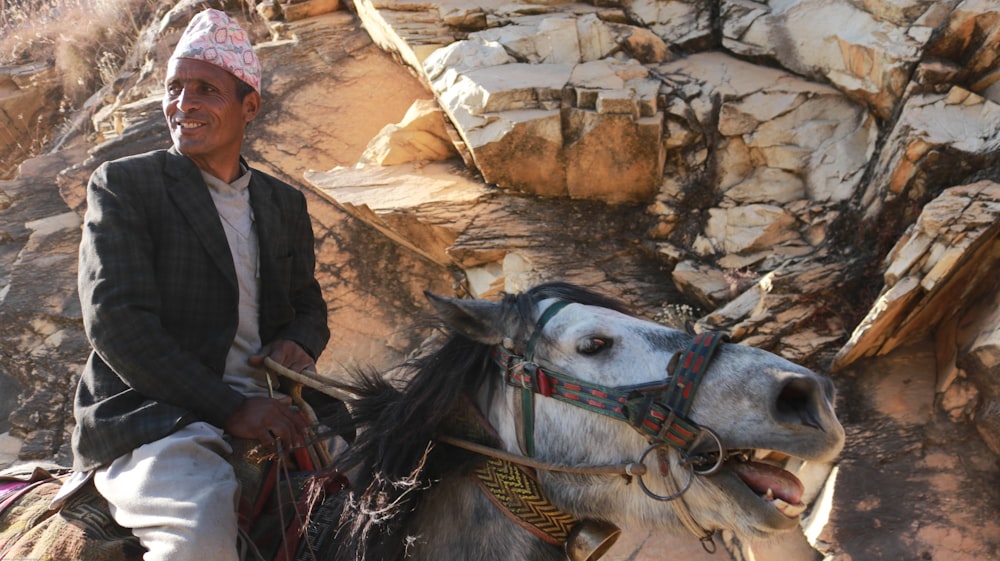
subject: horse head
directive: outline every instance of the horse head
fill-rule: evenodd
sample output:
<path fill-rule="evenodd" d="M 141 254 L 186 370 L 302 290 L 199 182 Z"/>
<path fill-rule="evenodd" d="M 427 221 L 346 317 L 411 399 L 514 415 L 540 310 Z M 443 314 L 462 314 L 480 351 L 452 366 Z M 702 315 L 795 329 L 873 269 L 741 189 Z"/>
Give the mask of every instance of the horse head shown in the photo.
<path fill-rule="evenodd" d="M 761 538 L 796 527 L 803 509 L 803 488 L 798 479 L 773 461 L 760 461 L 765 454 L 816 462 L 830 462 L 842 449 L 845 433 L 834 412 L 834 387 L 827 378 L 770 353 L 750 347 L 722 342 L 718 334 L 692 335 L 626 314 L 618 303 L 572 285 L 551 282 L 519 295 L 508 295 L 498 302 L 427 296 L 452 334 L 447 344 L 417 362 L 396 408 L 384 400 L 360 414 L 362 419 L 388 415 L 407 429 L 395 433 L 402 448 L 411 448 L 410 459 L 394 469 L 397 476 L 414 466 L 436 463 L 426 455 L 414 454 L 433 440 L 439 448 L 462 443 L 448 433 L 454 433 L 454 410 L 466 395 L 483 417 L 482 426 L 459 434 L 480 433 L 503 460 L 530 467 L 528 480 L 536 480 L 548 504 L 576 521 L 594 520 L 628 528 L 685 528 L 707 539 L 717 530 L 731 530 L 744 539 Z M 466 514 L 453 517 L 452 526 L 473 515 L 475 498 L 440 489 L 421 504 L 439 518 L 456 509 Z M 446 473 L 475 471 L 479 455 L 487 452 L 450 456 L 433 480 L 444 486 Z M 383 440 L 376 448 L 391 457 L 373 467 L 392 465 L 399 453 Z M 406 530 L 416 535 L 433 532 L 429 515 Z M 455 557 L 438 543 L 432 555 Z"/>

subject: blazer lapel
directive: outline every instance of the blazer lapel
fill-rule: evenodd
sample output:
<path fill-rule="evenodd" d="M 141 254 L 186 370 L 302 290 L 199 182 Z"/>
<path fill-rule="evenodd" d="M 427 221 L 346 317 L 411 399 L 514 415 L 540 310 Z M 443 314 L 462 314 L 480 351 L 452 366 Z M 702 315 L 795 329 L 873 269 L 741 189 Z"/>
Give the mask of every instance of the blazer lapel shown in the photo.
<path fill-rule="evenodd" d="M 253 210 L 259 249 L 260 281 L 259 304 L 260 324 L 262 331 L 266 325 L 271 324 L 274 313 L 273 307 L 278 303 L 284 301 L 278 294 L 272 294 L 281 284 L 277 279 L 276 267 L 278 258 L 283 255 L 280 248 L 282 231 L 281 226 L 281 212 L 274 200 L 274 194 L 270 185 L 255 174 L 252 177 L 249 185 L 251 206 Z"/>
<path fill-rule="evenodd" d="M 165 170 L 174 182 L 166 187 L 174 203 L 187 220 L 213 261 L 220 269 L 225 277 L 236 287 L 237 279 L 233 260 L 217 209 L 197 166 L 189 159 L 179 153 L 172 147 L 167 154 Z"/>
<path fill-rule="evenodd" d="M 249 185 L 251 207 L 253 210 L 256 229 L 258 233 L 258 240 L 262 265 L 273 261 L 276 255 L 275 239 L 274 235 L 281 231 L 279 227 L 281 221 L 280 210 L 274 203 L 271 188 L 266 182 L 253 175 Z M 260 235 L 262 231 L 268 235 Z"/>
<path fill-rule="evenodd" d="M 279 252 L 277 245 L 281 231 L 281 214 L 273 199 L 272 189 L 268 183 L 253 175 L 249 185 L 251 207 L 253 211 L 258 240 L 262 288 L 266 289 L 272 277 L 274 264 Z"/>

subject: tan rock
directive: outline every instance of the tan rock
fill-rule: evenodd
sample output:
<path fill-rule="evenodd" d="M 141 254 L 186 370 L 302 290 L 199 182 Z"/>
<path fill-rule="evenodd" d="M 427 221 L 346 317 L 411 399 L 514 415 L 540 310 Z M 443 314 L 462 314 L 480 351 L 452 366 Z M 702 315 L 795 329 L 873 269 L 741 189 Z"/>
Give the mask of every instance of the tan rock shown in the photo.
<path fill-rule="evenodd" d="M 908 100 L 878 159 L 874 174 L 865 190 L 862 200 L 866 221 L 877 221 L 886 203 L 905 197 L 911 200 L 925 201 L 930 194 L 953 185 L 954 178 L 963 177 L 1000 162 L 1000 106 L 966 90 L 955 87 L 946 93 L 914 96 Z M 909 223 L 917 217 L 907 215 L 904 219 Z"/>
<path fill-rule="evenodd" d="M 21 450 L 24 442 L 19 438 L 13 436 L 6 432 L 0 435 L 0 470 L 12 465 L 17 462 Z"/>
<path fill-rule="evenodd" d="M 574 64 L 584 60 L 581 51 L 581 42 L 577 26 L 577 19 L 570 14 L 557 14 L 550 17 L 516 19 L 509 25 L 479 31 L 473 34 L 472 39 L 484 42 L 495 42 L 504 46 L 515 58 L 534 64 Z M 609 41 L 606 48 L 608 51 L 614 44 Z M 595 50 L 605 50 L 596 45 Z"/>
<path fill-rule="evenodd" d="M 824 353 L 827 348 L 844 337 L 847 329 L 835 311 L 828 308 L 815 295 L 837 293 L 846 279 L 847 268 L 843 264 L 801 261 L 791 265 L 786 265 L 756 278 L 751 276 L 744 279 L 753 283 L 741 293 L 724 305 L 698 320 L 696 325 L 700 329 L 720 330 L 728 332 L 734 340 L 774 351 L 799 362 L 808 363 Z"/>
<path fill-rule="evenodd" d="M 387 125 L 370 142 L 359 160 L 360 164 L 373 164 L 387 166 L 411 162 L 447 160 L 458 155 L 447 131 L 444 113 L 434 100 L 416 100 L 398 124 Z"/>
<path fill-rule="evenodd" d="M 956 72 L 948 74 L 946 80 L 936 81 L 942 83 L 957 84 L 996 103 L 1000 103 L 1000 71 L 998 67 L 999 55 L 995 46 L 1000 43 L 1000 5 L 991 0 L 965 0 L 958 3 L 950 13 L 945 27 L 927 47 L 927 55 L 933 59 L 950 61 Z"/>
<path fill-rule="evenodd" d="M 968 342 L 960 341 L 961 346 L 958 365 L 967 375 L 974 388 L 961 386 L 955 393 L 955 407 L 961 406 L 964 414 L 972 406 L 976 406 L 971 416 L 980 435 L 995 454 L 1000 455 L 1000 292 L 996 288 L 996 281 L 1000 265 L 995 258 L 992 264 L 982 264 L 990 278 L 983 281 L 991 284 L 979 291 L 979 297 L 970 298 L 968 313 L 961 321 L 967 332 Z M 993 239 L 993 255 L 1000 253 L 1000 240 Z M 975 391 L 980 395 L 978 405 L 973 402 Z"/>
<path fill-rule="evenodd" d="M 660 121 L 654 117 L 656 83 L 636 76 L 629 66 L 597 61 L 580 65 L 511 63 L 460 73 L 437 69 L 433 84 L 445 109 L 486 181 L 505 187 L 545 196 L 566 196 L 597 199 L 613 203 L 647 200 L 655 193 L 660 173 Z M 471 47 L 454 49 L 430 60 L 434 69 L 441 60 L 451 60 L 450 69 L 466 66 L 454 57 L 467 51 L 478 57 L 484 50 Z M 579 107 L 563 108 L 564 90 L 571 82 L 582 86 L 576 97 Z M 610 141 L 624 148 L 614 153 L 606 149 Z"/>
<path fill-rule="evenodd" d="M 619 44 L 635 59 L 645 64 L 655 64 L 665 62 L 673 55 L 665 41 L 653 32 L 645 28 L 629 26 L 624 33 L 619 32 L 621 38 Z"/>
<path fill-rule="evenodd" d="M 566 168 L 566 192 L 572 198 L 600 200 L 610 203 L 639 202 L 650 200 L 656 193 L 662 171 L 659 142 L 662 131 L 660 120 L 654 117 L 639 118 L 633 113 L 610 111 L 598 101 L 598 111 L 567 110 L 569 117 L 567 121 L 575 124 L 568 129 L 574 139 L 562 152 Z M 625 110 L 634 109 L 634 103 L 626 103 Z M 615 146 L 617 150 L 607 150 L 607 146 Z M 625 159 L 621 154 L 629 154 Z"/>
<path fill-rule="evenodd" d="M 51 108 L 61 94 L 61 86 L 54 65 L 45 61 L 13 67 L 0 67 L 0 132 L 0 179 L 11 178 L 20 162 L 40 148 L 45 139 L 38 135 L 48 134 L 53 118 Z"/>
<path fill-rule="evenodd" d="M 650 29 L 670 45 L 701 45 L 707 42 L 712 33 L 710 8 L 707 4 L 693 0 L 624 0 L 622 4 L 629 16 L 641 25 Z"/>
<path fill-rule="evenodd" d="M 796 175 L 780 169 L 769 167 L 762 167 L 751 171 L 742 181 L 725 190 L 725 197 L 739 204 L 753 203 L 757 202 L 782 204 L 805 198 L 806 194 L 804 181 Z"/>
<path fill-rule="evenodd" d="M 808 82 L 777 70 L 765 69 L 716 53 L 694 55 L 657 67 L 657 73 L 665 78 L 676 96 L 693 99 L 685 103 L 667 102 L 667 114 L 691 132 L 681 137 L 670 128 L 671 145 L 677 145 L 680 137 L 695 143 L 706 141 L 697 131 L 708 123 L 715 123 L 721 137 L 713 148 L 721 154 L 712 168 L 724 189 L 748 181 L 768 167 L 783 178 L 784 187 L 777 193 L 764 194 L 758 202 L 789 200 L 793 195 L 782 190 L 793 185 L 796 177 L 801 181 L 805 196 L 812 201 L 841 201 L 849 198 L 859 183 L 874 149 L 877 131 L 874 120 L 868 112 L 831 88 Z M 690 150 L 692 146 L 681 146 L 680 150 Z"/>
<path fill-rule="evenodd" d="M 666 52 L 635 28 L 605 22 L 595 9 L 580 5 L 564 12 L 548 8 L 518 10 L 511 6 L 485 7 L 481 10 L 505 17 L 505 25 L 497 25 L 468 34 L 466 40 L 456 41 L 428 56 L 416 69 L 425 73 L 472 161 L 489 183 L 538 195 L 597 199 L 614 203 L 650 200 L 655 193 L 663 161 L 659 140 L 662 130 L 656 103 L 658 82 L 646 79 L 647 70 L 634 61 L 602 60 L 628 41 L 645 51 L 647 58 L 661 60 Z M 391 26 L 392 10 L 368 6 L 359 9 L 359 14 L 375 27 Z M 405 36 L 379 32 L 389 43 L 406 42 Z M 433 14 L 421 24 L 430 30 L 438 21 Z M 609 140 L 624 148 L 614 154 L 606 150 Z M 456 14 L 455 8 L 436 13 Z M 369 18 L 365 14 L 371 9 L 378 13 Z M 408 48 L 395 46 L 400 53 Z"/>
<path fill-rule="evenodd" d="M 487 14 L 483 7 L 471 5 L 454 5 L 442 4 L 438 6 L 438 13 L 443 24 L 453 27 L 465 30 L 477 30 L 486 28 L 488 25 L 488 19 Z"/>
<path fill-rule="evenodd" d="M 339 9 L 340 5 L 339 0 L 306 0 L 302 1 L 286 1 L 282 6 L 282 10 L 285 20 L 291 22 L 331 12 Z"/>
<path fill-rule="evenodd" d="M 280 19 L 282 15 L 281 7 L 281 3 L 273 0 L 267 0 L 262 2 L 257 3 L 255 9 L 258 14 L 267 21 L 274 21 Z"/>
<path fill-rule="evenodd" d="M 940 400 L 940 407 L 949 417 L 954 422 L 966 421 L 973 417 L 973 414 L 979 401 L 979 390 L 973 385 L 964 380 L 961 380 L 956 383 L 951 385 L 942 394 Z M 990 440 L 996 440 L 995 437 Z"/>
<path fill-rule="evenodd" d="M 456 173 L 456 161 L 418 165 L 337 167 L 325 172 L 307 172 L 304 178 L 346 210 L 376 228 L 398 244 L 443 266 L 453 263 L 447 252 L 468 223 L 469 218 L 461 219 L 465 211 L 487 194 L 483 185 Z"/>
<path fill-rule="evenodd" d="M 899 346 L 965 314 L 974 301 L 973 297 L 997 291 L 996 276 L 1000 266 L 997 250 L 1000 245 L 1000 184 L 984 181 L 948 189 L 925 207 L 917 221 L 897 243 L 886 259 L 885 288 L 866 318 L 855 330 L 850 340 L 839 352 L 834 362 L 834 368 L 842 368 L 861 357 L 886 354 Z"/>
<path fill-rule="evenodd" d="M 689 260 L 678 262 L 672 272 L 672 278 L 675 285 L 685 295 L 707 309 L 714 309 L 734 296 L 735 288 L 722 270 Z"/>
<path fill-rule="evenodd" d="M 487 182 L 516 190 L 543 196 L 568 196 L 566 173 L 560 166 L 552 166 L 553 162 L 558 162 L 563 149 L 563 144 L 561 116 L 559 110 L 527 109 L 518 111 L 506 111 L 501 114 L 490 116 L 492 120 L 483 119 L 483 127 L 464 131 L 466 144 L 472 151 L 475 163 Z"/>
<path fill-rule="evenodd" d="M 777 206 L 761 204 L 753 204 L 722 209 L 709 209 L 709 221 L 706 226 L 705 233 L 717 250 L 727 253 L 735 253 L 752 252 L 760 249 L 772 247 L 787 241 L 799 239 L 796 219 L 791 213 Z"/>
<path fill-rule="evenodd" d="M 855 3 L 823 0 L 800 0 L 778 5 L 741 0 L 723 2 L 723 45 L 737 54 L 752 56 L 767 56 L 780 62 L 784 67 L 801 74 L 822 76 L 853 98 L 868 104 L 882 119 L 889 116 L 902 96 L 912 68 L 919 58 L 921 47 L 939 21 L 918 18 L 934 5 L 929 1 L 909 2 L 909 11 L 916 13 L 903 21 L 893 22 L 885 18 L 881 10 L 877 13 L 865 11 Z"/>

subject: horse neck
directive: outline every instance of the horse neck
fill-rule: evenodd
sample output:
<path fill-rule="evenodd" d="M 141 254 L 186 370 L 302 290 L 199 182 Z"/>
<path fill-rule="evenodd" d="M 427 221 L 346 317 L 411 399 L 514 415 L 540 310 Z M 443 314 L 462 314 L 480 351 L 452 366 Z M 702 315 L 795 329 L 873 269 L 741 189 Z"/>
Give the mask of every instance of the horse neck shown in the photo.
<path fill-rule="evenodd" d="M 416 538 L 407 561 L 438 561 L 442 559 L 475 559 L 479 561 L 507 561 L 514 559 L 529 561 L 565 561 L 565 555 L 559 547 L 548 544 L 522 528 L 503 514 L 483 494 L 476 483 L 468 476 L 456 476 L 447 480 L 443 480 L 426 491 L 417 510 L 411 515 L 405 536 Z"/>

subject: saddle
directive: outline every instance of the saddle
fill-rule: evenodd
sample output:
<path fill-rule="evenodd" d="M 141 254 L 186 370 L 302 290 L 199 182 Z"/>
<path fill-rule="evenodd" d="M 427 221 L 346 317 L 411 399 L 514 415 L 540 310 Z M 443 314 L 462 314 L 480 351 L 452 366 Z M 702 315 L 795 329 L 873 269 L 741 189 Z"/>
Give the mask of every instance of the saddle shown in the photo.
<path fill-rule="evenodd" d="M 121 527 L 111 518 L 107 502 L 96 490 L 91 482 L 72 494 L 56 509 L 49 505 L 71 471 L 56 465 L 14 467 L 0 472 L 0 560 L 29 559 L 40 561 L 140 561 L 145 550 L 129 529 Z M 333 548 L 332 539 L 341 507 L 338 492 L 348 485 L 347 479 L 339 473 L 314 468 L 307 456 L 300 455 L 285 463 L 269 458 L 255 458 L 252 443 L 237 441 L 234 445 L 233 466 L 242 489 L 239 507 L 239 548 L 242 561 L 311 561 L 318 552 Z"/>

